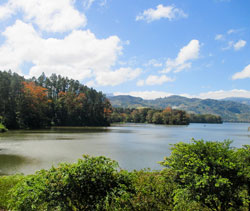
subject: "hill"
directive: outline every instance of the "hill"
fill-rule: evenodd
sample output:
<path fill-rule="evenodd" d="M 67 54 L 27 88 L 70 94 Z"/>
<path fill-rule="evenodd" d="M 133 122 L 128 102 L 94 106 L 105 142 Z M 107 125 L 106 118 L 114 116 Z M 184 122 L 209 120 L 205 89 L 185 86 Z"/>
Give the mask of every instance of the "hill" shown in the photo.
<path fill-rule="evenodd" d="M 115 96 L 109 97 L 110 103 L 111 101 L 112 106 L 117 107 L 130 108 L 145 107 L 149 107 L 153 108 L 162 109 L 169 106 L 173 108 L 178 109 L 184 110 L 190 113 L 203 114 L 209 114 L 218 115 L 222 117 L 223 121 L 234 122 L 250 122 L 250 105 L 245 104 L 238 102 L 227 100 L 222 100 L 204 99 L 206 100 L 195 98 L 188 98 L 174 95 L 169 97 L 162 98 L 158 98 L 154 100 L 145 100 L 138 97 L 134 97 L 126 95 L 127 96 Z"/>
<path fill-rule="evenodd" d="M 232 97 L 223 99 L 225 101 L 231 101 L 238 102 L 243 104 L 250 105 L 250 98 L 236 97 Z"/>

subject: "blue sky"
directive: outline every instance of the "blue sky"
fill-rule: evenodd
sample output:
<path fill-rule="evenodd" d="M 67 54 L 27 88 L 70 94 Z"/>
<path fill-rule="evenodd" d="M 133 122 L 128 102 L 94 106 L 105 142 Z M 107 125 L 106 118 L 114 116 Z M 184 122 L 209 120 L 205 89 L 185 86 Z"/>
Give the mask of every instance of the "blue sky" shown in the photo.
<path fill-rule="evenodd" d="M 190 97 L 209 98 L 218 99 L 228 97 L 250 97 L 250 0 L 244 0 L 144 0 L 28 0 L 2 0 L 0 4 L 0 70 L 11 70 L 27 77 L 38 76 L 44 71 L 47 75 L 55 73 L 79 80 L 83 83 L 105 93 L 128 94 L 149 99 L 168 96 L 174 94 Z"/>

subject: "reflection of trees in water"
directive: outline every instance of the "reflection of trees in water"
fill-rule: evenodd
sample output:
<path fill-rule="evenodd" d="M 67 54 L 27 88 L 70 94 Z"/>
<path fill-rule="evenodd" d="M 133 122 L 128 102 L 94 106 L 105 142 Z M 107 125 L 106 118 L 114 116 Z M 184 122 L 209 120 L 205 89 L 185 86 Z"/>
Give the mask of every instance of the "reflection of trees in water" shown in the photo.
<path fill-rule="evenodd" d="M 25 165 L 37 162 L 37 161 L 23 156 L 7 154 L 0 154 L 0 175 L 5 175 L 12 174 L 18 172 L 22 172 L 22 167 L 26 166 Z"/>

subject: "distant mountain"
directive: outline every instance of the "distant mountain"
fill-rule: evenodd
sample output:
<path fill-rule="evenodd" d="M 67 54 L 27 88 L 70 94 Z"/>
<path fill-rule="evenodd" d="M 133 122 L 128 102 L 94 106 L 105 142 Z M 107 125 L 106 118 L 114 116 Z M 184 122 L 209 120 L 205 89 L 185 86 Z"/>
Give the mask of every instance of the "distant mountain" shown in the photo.
<path fill-rule="evenodd" d="M 184 110 L 191 113 L 202 114 L 211 114 L 218 115 L 222 117 L 223 121 L 244 122 L 250 122 L 250 105 L 245 104 L 238 102 L 227 100 L 220 100 L 206 99 L 204 100 L 196 98 L 188 98 L 174 95 L 169 97 L 162 98 L 158 98 L 154 100 L 145 100 L 141 98 L 137 97 L 128 96 L 128 95 L 124 96 L 120 95 L 121 96 L 117 96 L 109 97 L 111 104 L 115 107 L 133 108 L 144 107 L 149 107 L 162 109 L 169 106 L 173 108 Z"/>
<path fill-rule="evenodd" d="M 244 104 L 249 105 L 250 105 L 250 98 L 235 97 L 232 97 L 223 99 L 225 101 L 232 101 Z"/>

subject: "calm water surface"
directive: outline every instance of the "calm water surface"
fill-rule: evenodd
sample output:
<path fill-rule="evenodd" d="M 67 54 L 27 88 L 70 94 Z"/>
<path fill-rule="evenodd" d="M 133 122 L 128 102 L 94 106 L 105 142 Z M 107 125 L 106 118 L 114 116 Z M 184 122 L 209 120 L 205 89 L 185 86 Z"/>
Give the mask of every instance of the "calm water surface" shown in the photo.
<path fill-rule="evenodd" d="M 76 162 L 78 158 L 81 158 L 82 154 L 88 154 L 94 156 L 104 155 L 118 161 L 121 167 L 129 170 L 146 168 L 157 169 L 161 169 L 161 166 L 156 162 L 162 161 L 164 156 L 170 155 L 170 145 L 181 141 L 185 142 L 189 142 L 191 138 L 209 140 L 222 141 L 226 139 L 230 139 L 234 141 L 232 146 L 239 147 L 246 144 L 250 144 L 250 131 L 247 130 L 250 124 L 240 123 L 226 123 L 222 124 L 191 124 L 188 126 L 171 126 L 138 124 L 128 124 L 116 125 L 106 128 L 56 128 L 48 130 L 16 131 L 11 131 L 0 135 L 0 174 L 9 174 L 20 173 L 29 174 L 34 172 L 43 168 L 47 169 L 60 162 Z"/>

